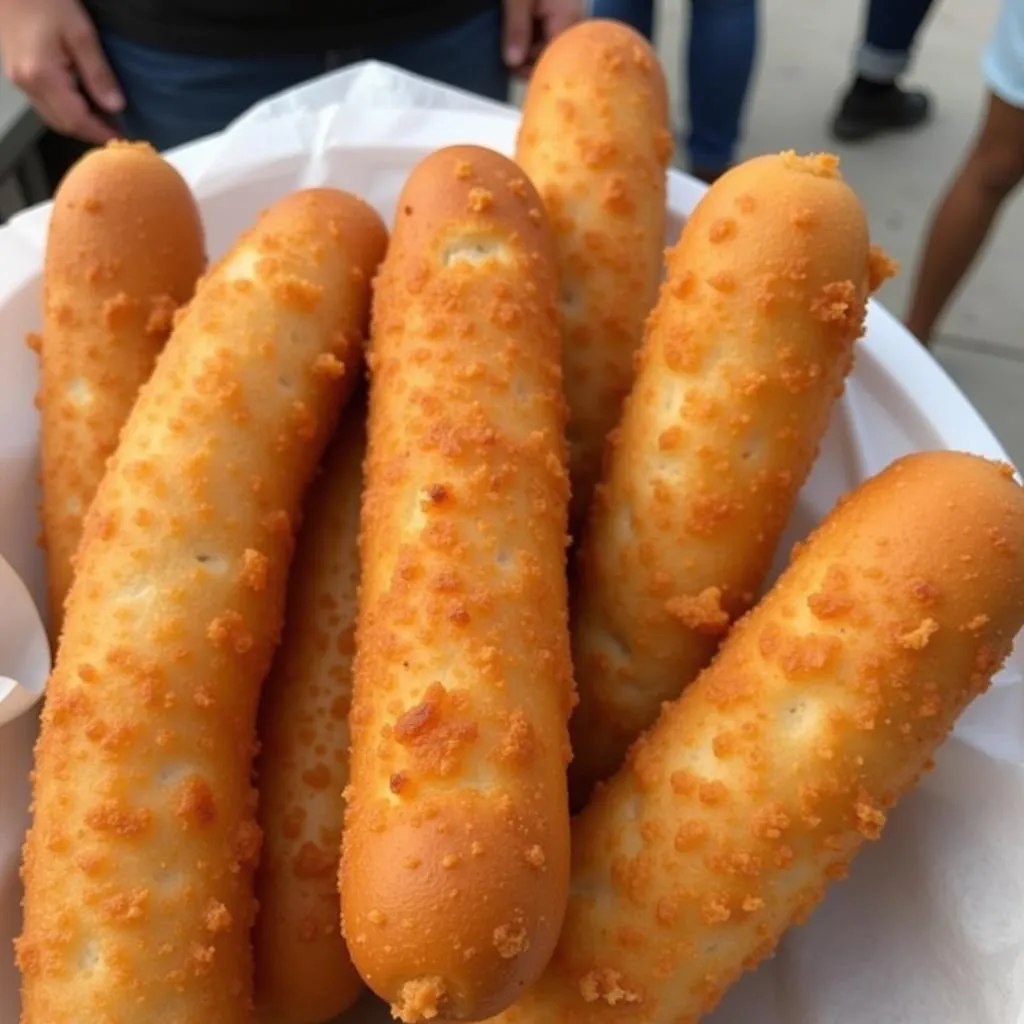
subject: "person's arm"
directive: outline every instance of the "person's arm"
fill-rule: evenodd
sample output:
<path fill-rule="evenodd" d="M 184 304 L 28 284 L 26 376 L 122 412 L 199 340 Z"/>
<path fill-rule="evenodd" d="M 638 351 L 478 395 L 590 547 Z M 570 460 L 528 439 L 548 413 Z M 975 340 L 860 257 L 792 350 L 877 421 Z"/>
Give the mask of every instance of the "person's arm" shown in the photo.
<path fill-rule="evenodd" d="M 513 70 L 528 71 L 544 45 L 584 16 L 584 0 L 504 0 L 503 56 L 508 67 Z"/>
<path fill-rule="evenodd" d="M 42 120 L 55 131 L 90 142 L 101 143 L 117 135 L 116 130 L 104 120 L 102 113 L 115 114 L 124 107 L 124 98 L 104 54 L 94 26 L 78 0 L 0 0 L 0 57 L 4 74 L 27 95 Z"/>

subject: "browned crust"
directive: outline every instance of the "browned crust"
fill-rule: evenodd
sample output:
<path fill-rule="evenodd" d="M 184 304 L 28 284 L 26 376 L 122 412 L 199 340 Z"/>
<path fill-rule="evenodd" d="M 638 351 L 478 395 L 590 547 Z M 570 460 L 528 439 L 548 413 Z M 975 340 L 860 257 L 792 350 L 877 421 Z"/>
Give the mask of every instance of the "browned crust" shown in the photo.
<path fill-rule="evenodd" d="M 343 810 L 342 791 L 348 780 L 349 712 L 351 701 L 358 577 L 357 545 L 365 438 L 365 404 L 360 394 L 347 408 L 308 497 L 290 579 L 283 638 L 262 693 L 257 734 L 262 748 L 257 763 L 259 818 L 264 837 L 255 893 L 259 907 L 254 934 L 256 1005 L 262 1019 L 279 1024 L 322 1024 L 348 1009 L 364 989 L 340 933 L 340 905 L 337 882 Z"/>
<path fill-rule="evenodd" d="M 563 32 L 545 51 L 528 86 L 515 156 L 541 194 L 552 226 L 560 272 L 564 336 L 565 389 L 570 412 L 568 430 L 572 491 L 570 525 L 580 528 L 600 473 L 605 437 L 616 424 L 633 379 L 633 356 L 641 340 L 644 321 L 654 305 L 661 276 L 666 216 L 666 171 L 673 149 L 665 79 L 655 51 L 643 37 L 620 22 L 591 19 Z"/>
<path fill-rule="evenodd" d="M 41 415 L 42 498 L 41 515 L 47 558 L 50 633 L 54 641 L 60 636 L 64 601 L 73 577 L 72 559 L 81 534 L 82 523 L 131 406 L 170 333 L 173 313 L 192 293 L 205 262 L 203 232 L 195 202 L 188 187 L 176 170 L 146 144 L 115 142 L 84 156 L 66 175 L 56 193 L 48 235 L 44 272 L 44 312 L 39 403 Z"/>
<path fill-rule="evenodd" d="M 360 543 L 362 565 L 351 771 L 341 877 L 344 934 L 359 972 L 404 1021 L 484 1018 L 502 1009 L 542 970 L 555 941 L 564 909 L 568 864 L 565 764 L 568 758 L 566 723 L 571 697 L 564 554 L 568 495 L 554 262 L 540 199 L 514 163 L 478 147 L 454 147 L 431 155 L 414 170 L 399 201 L 393 241 L 375 288 L 368 454 Z"/>
<path fill-rule="evenodd" d="M 16 950 L 23 979 L 22 1024 L 82 1021 L 127 1024 L 159 1016 L 184 1024 L 248 1024 L 251 998 L 252 871 L 260 846 L 251 774 L 257 697 L 281 628 L 286 579 L 303 493 L 356 377 L 369 302 L 369 282 L 387 241 L 378 215 L 354 197 L 331 190 L 310 190 L 277 202 L 203 281 L 140 393 L 85 523 L 76 578 L 69 593 L 64 635 L 49 684 L 35 758 L 33 823 L 24 848 L 24 929 Z"/>
<path fill-rule="evenodd" d="M 932 766 L 932 757 L 967 704 L 987 687 L 1024 622 L 1024 493 L 1007 467 L 961 453 L 939 452 L 907 456 L 854 492 L 799 549 L 785 574 L 765 599 L 735 627 L 715 661 L 634 747 L 629 761 L 574 823 L 572 893 L 566 923 L 553 964 L 540 984 L 515 1009 L 497 1019 L 505 1024 L 702 1021 L 737 978 L 771 952 L 787 928 L 804 920 L 866 842 L 878 839 L 891 806 Z"/>
<path fill-rule="evenodd" d="M 635 384 L 609 445 L 604 475 L 584 538 L 574 590 L 573 647 L 581 703 L 571 722 L 574 756 L 570 774 L 574 796 L 581 801 L 593 783 L 618 768 L 629 742 L 654 720 L 662 701 L 674 698 L 708 662 L 732 620 L 749 607 L 759 589 L 852 364 L 854 342 L 862 332 L 866 299 L 879 260 L 872 256 L 863 206 L 839 175 L 835 157 L 785 154 L 754 158 L 725 175 L 698 204 L 670 255 L 667 278 L 648 323 Z"/>

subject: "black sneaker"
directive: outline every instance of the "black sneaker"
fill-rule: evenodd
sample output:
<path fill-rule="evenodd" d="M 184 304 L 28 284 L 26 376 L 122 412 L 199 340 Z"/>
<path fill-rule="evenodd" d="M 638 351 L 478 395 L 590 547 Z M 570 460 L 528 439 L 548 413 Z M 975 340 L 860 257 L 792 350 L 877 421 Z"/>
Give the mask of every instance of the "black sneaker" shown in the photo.
<path fill-rule="evenodd" d="M 863 141 L 883 132 L 911 130 L 925 123 L 931 115 L 931 99 L 923 91 L 905 90 L 894 84 L 890 87 L 873 90 L 869 92 L 853 87 L 847 93 L 831 125 L 832 134 L 836 139 L 846 142 Z"/>

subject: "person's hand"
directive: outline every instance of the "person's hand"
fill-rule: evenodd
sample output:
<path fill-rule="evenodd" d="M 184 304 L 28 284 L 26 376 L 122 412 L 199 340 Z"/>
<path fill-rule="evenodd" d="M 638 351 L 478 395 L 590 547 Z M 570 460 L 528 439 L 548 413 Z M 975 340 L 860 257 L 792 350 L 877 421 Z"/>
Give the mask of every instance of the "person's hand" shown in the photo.
<path fill-rule="evenodd" d="M 527 72 L 545 45 L 564 30 L 584 17 L 584 0 L 504 0 L 503 56 L 508 67 L 516 71 Z"/>
<path fill-rule="evenodd" d="M 25 92 L 42 120 L 54 130 L 87 142 L 102 143 L 119 134 L 90 105 L 90 99 L 100 111 L 113 114 L 123 109 L 124 99 L 102 49 L 93 23 L 77 0 L 0 0 L 0 59 L 5 74 Z"/>

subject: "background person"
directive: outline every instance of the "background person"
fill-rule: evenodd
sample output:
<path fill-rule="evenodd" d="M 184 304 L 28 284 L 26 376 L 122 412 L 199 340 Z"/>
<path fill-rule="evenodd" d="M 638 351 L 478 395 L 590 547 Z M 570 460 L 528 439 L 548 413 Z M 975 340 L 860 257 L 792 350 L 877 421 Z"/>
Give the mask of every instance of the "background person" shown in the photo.
<path fill-rule="evenodd" d="M 855 77 L 843 97 L 831 125 L 832 134 L 839 140 L 848 142 L 866 140 L 882 132 L 908 130 L 923 124 L 931 113 L 931 99 L 924 91 L 903 89 L 898 81 L 909 66 L 914 46 L 923 25 L 934 4 L 934 0 L 870 0 L 866 7 L 865 30 L 855 61 Z"/>
<path fill-rule="evenodd" d="M 685 142 L 689 170 L 695 176 L 709 183 L 734 164 L 741 133 L 742 119 L 755 64 L 758 39 L 758 19 L 757 0 L 690 0 L 690 20 L 686 67 L 688 89 L 689 127 Z M 654 17 L 654 0 L 591 0 L 591 16 L 617 19 L 631 26 L 653 41 Z"/>
<path fill-rule="evenodd" d="M 377 59 L 494 99 L 506 99 L 510 72 L 525 66 L 541 43 L 582 17 L 582 0 L 374 0 L 367 2 L 347 0 L 207 0 L 0 0 L 0 56 L 5 74 L 27 94 L 44 122 L 58 132 L 96 144 L 122 133 L 166 149 L 222 129 L 256 102 L 336 67 L 364 59 Z"/>
<path fill-rule="evenodd" d="M 977 257 L 1004 204 L 1024 178 L 1024 0 L 1005 0 L 982 61 L 988 92 L 987 107 L 979 130 L 960 168 L 933 217 L 918 270 L 906 323 L 911 332 L 927 346 L 931 343 L 937 321 Z"/>

